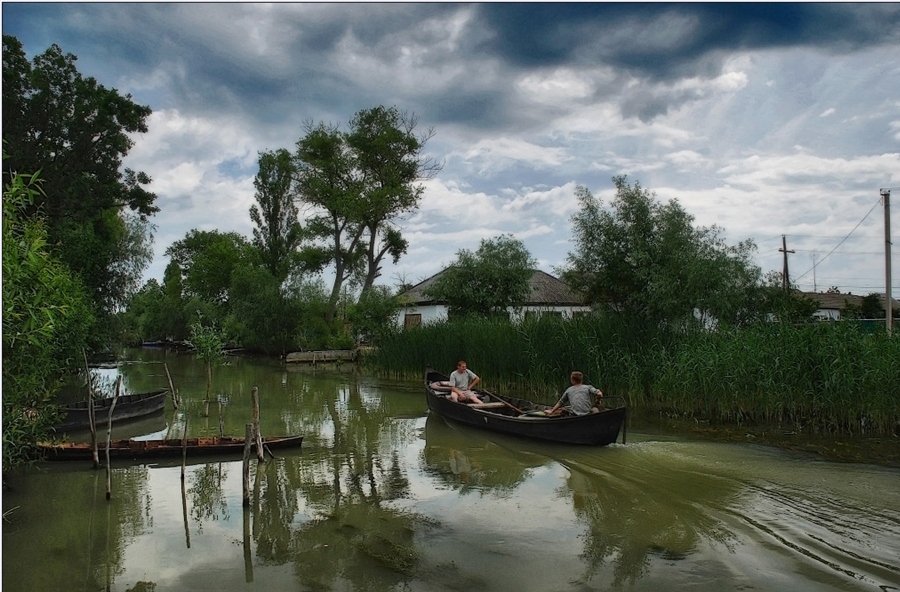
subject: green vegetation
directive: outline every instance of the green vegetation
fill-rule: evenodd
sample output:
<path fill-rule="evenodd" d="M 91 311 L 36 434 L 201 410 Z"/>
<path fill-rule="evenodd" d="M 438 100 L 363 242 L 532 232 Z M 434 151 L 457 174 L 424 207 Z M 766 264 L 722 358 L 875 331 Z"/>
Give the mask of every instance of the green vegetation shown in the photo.
<path fill-rule="evenodd" d="M 507 308 L 519 306 L 530 297 L 529 280 L 537 263 L 522 242 L 509 235 L 502 235 L 494 239 L 482 240 L 479 247 L 474 253 L 466 249 L 458 251 L 456 261 L 442 274 L 426 294 L 435 300 L 447 302 L 450 315 L 473 314 L 487 316 L 500 314 L 507 316 Z"/>
<path fill-rule="evenodd" d="M 145 189 L 151 180 L 146 174 L 121 167 L 133 144 L 132 134 L 148 132 L 147 123 L 151 110 L 79 73 L 74 55 L 65 53 L 55 44 L 28 62 L 21 42 L 13 36 L 3 35 L 3 183 L 9 183 L 11 173 L 41 171 L 42 191 L 21 213 L 28 217 L 40 214 L 45 220 L 49 249 L 81 282 L 89 295 L 95 323 L 91 331 L 94 349 L 108 347 L 112 328 L 111 317 L 140 286 L 141 277 L 152 256 L 152 227 L 148 218 L 159 210 L 154 204 L 156 196 Z"/>
<path fill-rule="evenodd" d="M 714 331 L 663 332 L 614 314 L 602 313 L 566 320 L 549 317 L 519 324 L 502 321 L 470 318 L 434 323 L 400 332 L 382 340 L 381 347 L 368 361 L 373 369 L 397 377 L 420 377 L 425 366 L 449 373 L 461 357 L 483 378 L 485 388 L 501 392 L 514 391 L 549 404 L 566 386 L 570 370 L 582 370 L 588 380 L 608 394 L 625 396 L 634 410 L 730 422 L 782 423 L 794 428 L 841 433 L 891 434 L 898 429 L 900 376 L 896 369 L 900 353 L 900 340 L 879 333 L 873 334 L 852 323 L 768 324 Z"/>
<path fill-rule="evenodd" d="M 89 300 L 81 283 L 49 249 L 47 228 L 42 215 L 24 215 L 34 205 L 35 197 L 41 194 L 37 176 L 14 174 L 3 190 L 3 224 L 3 353 L 2 375 L 3 393 L 3 430 L 2 467 L 7 471 L 28 461 L 33 453 L 33 445 L 56 419 L 55 407 L 50 404 L 63 371 L 77 365 L 93 319 Z"/>

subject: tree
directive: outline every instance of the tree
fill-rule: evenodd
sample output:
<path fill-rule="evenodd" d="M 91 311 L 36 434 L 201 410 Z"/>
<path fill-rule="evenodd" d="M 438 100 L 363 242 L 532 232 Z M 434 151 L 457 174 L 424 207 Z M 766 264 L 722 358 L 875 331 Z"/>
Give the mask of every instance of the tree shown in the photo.
<path fill-rule="evenodd" d="M 362 195 L 362 222 L 365 228 L 366 273 L 362 285 L 362 293 L 368 291 L 380 275 L 381 261 L 389 254 L 395 264 L 406 251 L 408 245 L 396 223 L 396 218 L 417 208 L 424 189 L 418 181 L 435 177 L 441 166 L 422 154 L 425 144 L 433 135 L 433 128 L 418 138 L 414 133 L 418 121 L 415 115 L 401 112 L 395 107 L 387 108 L 381 106 L 359 111 L 352 120 L 346 140 L 353 154 L 364 184 Z"/>
<path fill-rule="evenodd" d="M 222 363 L 225 358 L 224 348 L 226 340 L 225 334 L 216 325 L 214 320 L 205 325 L 202 321 L 202 317 L 198 317 L 197 321 L 191 324 L 190 345 L 194 348 L 195 354 L 198 358 L 206 363 L 207 375 L 207 385 L 204 409 L 204 415 L 208 417 L 212 378 L 212 367 Z"/>
<path fill-rule="evenodd" d="M 89 327 L 92 321 L 89 300 L 78 278 L 50 252 L 46 226 L 41 216 L 24 216 L 40 192 L 37 175 L 12 174 L 3 192 L 3 260 L 2 373 L 3 426 L 2 467 L 8 470 L 27 461 L 34 452 L 34 446 L 57 417 L 52 403 L 62 371 L 76 367 L 87 342 Z"/>
<path fill-rule="evenodd" d="M 866 319 L 885 318 L 885 307 L 883 307 L 882 302 L 883 297 L 882 294 L 876 293 L 870 293 L 862 299 L 860 307 L 861 317 Z"/>
<path fill-rule="evenodd" d="M 361 245 L 363 229 L 360 196 L 362 185 L 355 175 L 351 156 L 345 144 L 343 135 L 338 128 L 321 123 L 315 126 L 310 122 L 305 125 L 306 135 L 297 142 L 296 162 L 298 173 L 298 199 L 315 210 L 307 220 L 307 228 L 312 236 L 324 240 L 324 247 L 312 247 L 305 249 L 307 257 L 325 259 L 334 264 L 335 275 L 328 303 L 325 320 L 329 325 L 334 317 L 343 284 L 359 271 L 364 254 Z"/>
<path fill-rule="evenodd" d="M 637 183 L 629 185 L 625 176 L 613 177 L 617 192 L 609 210 L 583 186 L 576 190 L 581 210 L 573 216 L 575 251 L 568 254 L 567 264 L 561 271 L 562 278 L 571 286 L 585 294 L 588 302 L 660 325 L 692 323 L 696 313 L 718 322 L 735 323 L 753 318 L 754 304 L 748 297 L 759 284 L 760 270 L 750 262 L 755 245 L 749 240 L 732 247 L 724 244 L 717 226 L 694 228 L 692 217 L 683 210 L 675 199 L 663 204 L 656 201 L 654 194 L 644 189 Z"/>
<path fill-rule="evenodd" d="M 436 300 L 447 301 L 450 314 L 475 314 L 484 316 L 507 315 L 507 308 L 521 306 L 530 295 L 530 279 L 537 264 L 522 242 L 509 235 L 501 235 L 494 239 L 483 239 L 474 253 L 466 249 L 458 251 L 456 261 L 439 276 L 432 287 L 425 294 Z"/>
<path fill-rule="evenodd" d="M 254 180 L 258 205 L 253 205 L 250 210 L 251 219 L 256 225 L 253 231 L 253 243 L 259 250 L 262 263 L 279 283 L 283 282 L 297 263 L 296 252 L 303 239 L 302 228 L 298 218 L 298 210 L 293 200 L 293 192 L 292 187 L 296 169 L 291 155 L 287 150 L 281 149 L 274 152 L 262 152 L 259 157 L 259 171 Z"/>
<path fill-rule="evenodd" d="M 396 263 L 406 251 L 407 244 L 398 225 L 399 217 L 416 209 L 421 199 L 423 187 L 415 182 L 434 176 L 441 167 L 423 155 L 424 144 L 434 133 L 430 130 L 418 138 L 414 133 L 417 123 L 416 117 L 393 108 L 376 107 L 358 112 L 351 121 L 348 134 L 333 125 L 306 123 L 306 135 L 297 142 L 298 199 L 312 208 L 313 214 L 307 221 L 307 230 L 325 244 L 318 252 L 320 262 L 323 255 L 335 266 L 335 277 L 329 301 L 328 323 L 333 319 L 344 284 L 349 281 L 358 282 L 363 293 L 369 290 L 380 275 L 381 263 L 386 255 Z"/>
<path fill-rule="evenodd" d="M 259 263 L 259 251 L 237 232 L 201 231 L 194 229 L 186 234 L 185 238 L 175 242 L 165 252 L 176 266 L 180 273 L 181 286 L 184 298 L 195 296 L 215 305 L 226 305 L 233 271 L 240 265 L 255 265 Z M 173 282 L 177 279 L 172 277 Z"/>
<path fill-rule="evenodd" d="M 4 154 L 4 175 L 7 180 L 10 171 L 42 171 L 43 191 L 24 212 L 33 216 L 39 209 L 46 218 L 49 243 L 59 258 L 80 277 L 92 296 L 97 312 L 104 316 L 112 313 L 138 286 L 137 281 L 149 261 L 148 220 L 159 209 L 154 205 L 155 195 L 143 188 L 151 182 L 146 174 L 122 168 L 122 161 L 134 143 L 130 134 L 146 132 L 150 108 L 133 103 L 130 95 L 121 96 L 116 89 L 107 89 L 93 78 L 82 77 L 75 66 L 76 57 L 54 45 L 28 63 L 21 43 L 15 37 L 3 35 L 3 138 L 9 154 Z"/>

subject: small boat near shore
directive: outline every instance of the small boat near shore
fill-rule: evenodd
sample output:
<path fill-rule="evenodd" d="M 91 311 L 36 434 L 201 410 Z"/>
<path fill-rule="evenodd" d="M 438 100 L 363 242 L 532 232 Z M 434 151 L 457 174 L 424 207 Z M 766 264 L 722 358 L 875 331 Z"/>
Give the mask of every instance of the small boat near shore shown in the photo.
<path fill-rule="evenodd" d="M 159 389 L 150 392 L 121 395 L 117 399 L 112 418 L 114 424 L 119 421 L 138 418 L 150 415 L 164 409 L 169 389 Z M 63 406 L 65 418 L 53 427 L 57 432 L 90 429 L 89 408 L 89 401 L 85 400 Z M 109 412 L 114 398 L 105 398 L 93 400 L 95 425 L 99 426 L 108 424 Z"/>
<path fill-rule="evenodd" d="M 559 416 L 549 417 L 539 413 L 546 407 L 526 400 L 497 394 L 475 388 L 476 394 L 487 401 L 480 404 L 465 404 L 451 401 L 437 385 L 448 380 L 447 376 L 434 371 L 427 371 L 425 378 L 426 399 L 430 411 L 448 419 L 497 432 L 559 443 L 605 446 L 616 442 L 619 432 L 623 431 L 623 444 L 625 439 L 623 427 L 625 423 L 627 410 L 623 397 L 604 397 L 604 406 L 599 412 L 578 416 Z"/>
<path fill-rule="evenodd" d="M 184 441 L 180 439 L 144 439 L 110 440 L 109 451 L 110 458 L 127 459 L 136 459 L 180 456 L 184 453 L 188 456 L 196 456 L 229 454 L 240 455 L 244 451 L 245 437 L 213 437 L 190 437 Z M 37 444 L 47 460 L 90 460 L 92 456 L 92 447 L 90 442 L 64 442 L 54 443 L 47 442 Z M 262 439 L 263 447 L 270 449 L 300 447 L 304 436 L 298 435 L 284 436 L 266 437 Z M 106 453 L 106 441 L 98 441 L 98 453 L 102 458 Z M 255 450 L 255 443 L 251 443 L 251 447 Z"/>

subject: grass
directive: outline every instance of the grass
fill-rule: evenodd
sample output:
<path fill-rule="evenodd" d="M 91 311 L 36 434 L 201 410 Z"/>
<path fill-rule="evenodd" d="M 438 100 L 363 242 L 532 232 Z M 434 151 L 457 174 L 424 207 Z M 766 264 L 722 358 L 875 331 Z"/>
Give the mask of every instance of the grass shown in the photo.
<path fill-rule="evenodd" d="M 568 374 L 575 369 L 585 372 L 586 380 L 607 393 L 625 396 L 633 409 L 723 422 L 784 424 L 800 430 L 825 433 L 897 434 L 900 429 L 900 339 L 866 331 L 852 323 L 819 323 L 803 325 L 768 324 L 720 331 L 664 332 L 614 316 L 592 316 L 569 320 L 546 318 L 517 324 L 479 319 L 443 321 L 402 331 L 386 337 L 366 363 L 379 373 L 400 378 L 421 377 L 426 366 L 450 373 L 460 358 L 482 377 L 483 387 L 548 403 L 568 385 Z"/>

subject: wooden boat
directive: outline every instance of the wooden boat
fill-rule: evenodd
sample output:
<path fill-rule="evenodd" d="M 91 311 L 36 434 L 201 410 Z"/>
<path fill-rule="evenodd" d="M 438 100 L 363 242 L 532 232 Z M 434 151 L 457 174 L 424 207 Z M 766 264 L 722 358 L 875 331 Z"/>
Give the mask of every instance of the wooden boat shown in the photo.
<path fill-rule="evenodd" d="M 113 411 L 113 424 L 119 421 L 143 417 L 164 410 L 168 389 L 159 389 L 154 391 L 119 396 Z M 85 429 L 89 429 L 90 425 L 88 404 L 87 400 L 63 406 L 65 417 L 60 423 L 53 427 L 58 431 L 67 431 Z M 94 409 L 95 425 L 106 425 L 109 417 L 109 411 L 113 398 L 94 399 Z"/>
<path fill-rule="evenodd" d="M 131 439 L 110 441 L 109 452 L 111 458 L 137 459 L 180 456 L 185 453 L 189 456 L 216 455 L 228 454 L 239 455 L 243 453 L 245 437 L 196 437 L 188 439 L 183 443 L 181 439 L 153 439 L 143 440 Z M 92 458 L 92 447 L 90 442 L 61 442 L 59 443 L 39 443 L 38 447 L 42 450 L 48 460 L 80 460 Z M 271 449 L 301 446 L 303 436 L 296 435 L 263 438 L 263 447 Z M 98 452 L 101 459 L 106 455 L 106 441 L 101 439 L 98 443 Z M 255 449 L 255 443 L 250 446 Z"/>
<path fill-rule="evenodd" d="M 480 404 L 464 404 L 451 401 L 437 384 L 448 380 L 448 376 L 432 371 L 427 371 L 425 379 L 426 398 L 429 409 L 442 417 L 493 431 L 531 438 L 562 443 L 602 446 L 617 442 L 619 431 L 623 430 L 623 444 L 625 439 L 623 427 L 626 417 L 626 407 L 623 397 L 604 397 L 604 407 L 600 412 L 579 416 L 565 416 L 549 417 L 534 413 L 546 408 L 526 400 L 475 389 L 476 394 L 487 401 Z"/>

